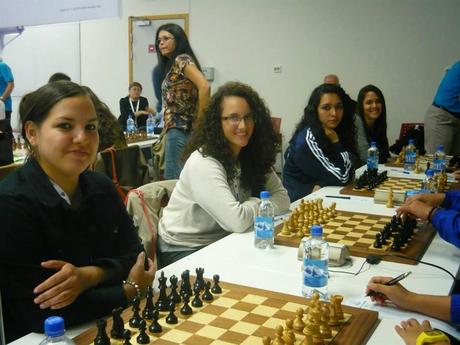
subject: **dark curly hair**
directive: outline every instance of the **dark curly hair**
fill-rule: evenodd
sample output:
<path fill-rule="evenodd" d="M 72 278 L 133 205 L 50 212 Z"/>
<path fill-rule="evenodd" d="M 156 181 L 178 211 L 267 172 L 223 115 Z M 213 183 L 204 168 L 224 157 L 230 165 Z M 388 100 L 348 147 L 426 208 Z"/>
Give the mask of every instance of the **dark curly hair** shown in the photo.
<path fill-rule="evenodd" d="M 225 97 L 234 96 L 245 98 L 253 114 L 255 123 L 253 132 L 248 144 L 241 150 L 238 158 L 241 169 L 241 183 L 242 187 L 251 191 L 252 196 L 259 196 L 260 191 L 264 190 L 265 184 L 265 176 L 274 164 L 276 157 L 276 148 L 280 141 L 279 137 L 273 129 L 269 110 L 258 94 L 248 85 L 238 82 L 228 82 L 219 88 L 211 98 L 204 112 L 203 116 L 192 133 L 191 138 L 184 151 L 184 159 L 188 158 L 192 152 L 198 149 L 205 156 L 211 156 L 222 164 L 227 174 L 228 182 L 231 183 L 236 176 L 237 170 L 237 163 L 233 157 L 231 149 L 222 129 L 222 102 Z"/>
<path fill-rule="evenodd" d="M 355 144 L 356 131 L 353 120 L 353 110 L 350 104 L 346 100 L 346 96 L 344 91 L 340 86 L 331 84 L 322 84 L 314 89 L 304 110 L 304 113 L 300 121 L 297 125 L 294 134 L 291 139 L 290 144 L 294 141 L 297 134 L 306 127 L 310 127 L 319 145 L 326 154 L 332 154 L 332 144 L 325 134 L 321 122 L 320 122 L 317 109 L 324 94 L 336 94 L 342 102 L 344 107 L 342 120 L 335 129 L 338 136 L 343 147 L 356 156 L 356 142 Z"/>

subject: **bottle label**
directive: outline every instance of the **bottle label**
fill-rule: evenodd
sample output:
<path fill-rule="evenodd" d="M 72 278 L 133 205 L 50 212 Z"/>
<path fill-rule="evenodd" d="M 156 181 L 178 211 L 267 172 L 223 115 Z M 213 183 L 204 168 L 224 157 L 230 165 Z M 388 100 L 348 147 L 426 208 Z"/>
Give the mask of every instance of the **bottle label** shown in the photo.
<path fill-rule="evenodd" d="M 367 158 L 367 168 L 370 169 L 378 169 L 378 161 L 375 156 L 373 157 L 371 156 Z"/>
<path fill-rule="evenodd" d="M 405 163 L 414 164 L 415 164 L 416 158 L 416 152 L 406 152 L 405 159 Z"/>
<path fill-rule="evenodd" d="M 269 217 L 265 217 L 257 216 L 255 220 L 255 229 L 256 237 L 266 239 L 272 238 L 274 235 L 274 225 L 273 218 Z"/>
<path fill-rule="evenodd" d="M 310 287 L 318 287 L 318 288 L 326 286 L 328 282 L 328 265 L 327 260 L 312 259 L 308 258 L 304 258 L 303 263 L 303 284 Z"/>

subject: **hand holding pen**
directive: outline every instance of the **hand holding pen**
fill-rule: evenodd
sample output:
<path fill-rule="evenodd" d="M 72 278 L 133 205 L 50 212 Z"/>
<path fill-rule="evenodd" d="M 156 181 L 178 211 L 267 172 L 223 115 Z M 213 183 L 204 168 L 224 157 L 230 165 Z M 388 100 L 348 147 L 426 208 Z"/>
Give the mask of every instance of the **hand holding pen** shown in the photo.
<path fill-rule="evenodd" d="M 397 284 L 402 280 L 412 273 L 411 272 L 407 272 L 395 278 L 377 276 L 372 278 L 368 284 L 366 290 L 366 296 L 370 296 L 371 300 L 376 302 L 380 304 L 384 304 L 388 301 L 392 302 L 398 306 L 404 308 L 405 306 L 405 300 L 407 300 L 408 295 L 412 294 L 400 284 Z"/>

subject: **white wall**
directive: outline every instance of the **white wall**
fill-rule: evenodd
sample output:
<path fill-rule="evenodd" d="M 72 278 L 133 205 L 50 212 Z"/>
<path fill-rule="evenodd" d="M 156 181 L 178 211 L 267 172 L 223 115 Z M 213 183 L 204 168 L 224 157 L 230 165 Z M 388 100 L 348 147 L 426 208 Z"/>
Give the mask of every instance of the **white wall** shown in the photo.
<path fill-rule="evenodd" d="M 85 22 L 81 23 L 81 63 L 82 83 L 90 86 L 118 113 L 118 99 L 125 95 L 128 82 L 128 16 L 190 13 L 190 37 L 192 45 L 202 65 L 215 67 L 216 71 L 213 89 L 229 80 L 239 80 L 249 83 L 264 97 L 273 113 L 283 118 L 282 128 L 287 140 L 301 115 L 309 95 L 327 73 L 337 73 L 340 77 L 342 86 L 354 99 L 362 86 L 372 83 L 381 88 L 386 98 L 389 122 L 389 139 L 391 144 L 398 135 L 401 122 L 423 122 L 424 113 L 432 99 L 445 67 L 460 59 L 460 27 L 458 19 L 460 0 L 217 0 L 122 0 L 122 18 Z M 273 65 L 282 65 L 282 74 L 273 74 Z"/>

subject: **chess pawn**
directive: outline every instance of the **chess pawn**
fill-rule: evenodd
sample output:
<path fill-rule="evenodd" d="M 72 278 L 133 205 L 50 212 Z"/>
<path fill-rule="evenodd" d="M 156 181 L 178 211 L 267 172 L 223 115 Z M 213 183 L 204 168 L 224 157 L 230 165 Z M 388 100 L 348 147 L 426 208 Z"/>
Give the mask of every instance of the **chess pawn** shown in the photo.
<path fill-rule="evenodd" d="M 320 334 L 316 334 L 318 335 L 313 335 L 313 345 L 325 345 L 325 344 L 324 340 Z"/>
<path fill-rule="evenodd" d="M 305 311 L 301 308 L 298 308 L 296 311 L 296 317 L 293 323 L 293 329 L 297 331 L 301 331 L 305 328 L 305 324 L 302 319 L 304 312 Z"/>
<path fill-rule="evenodd" d="M 320 329 L 321 337 L 324 339 L 328 339 L 332 337 L 332 333 L 330 327 L 326 324 L 322 324 L 320 325 Z"/>
<path fill-rule="evenodd" d="M 302 333 L 306 336 L 305 337 L 302 343 L 302 345 L 313 345 L 313 335 L 310 330 L 306 327 L 303 331 Z"/>
<path fill-rule="evenodd" d="M 265 345 L 271 345 L 271 341 L 272 342 L 270 337 L 268 336 L 264 336 L 262 339 L 262 344 Z"/>
<path fill-rule="evenodd" d="M 279 325 L 275 328 L 276 339 L 273 341 L 273 345 L 285 345 L 285 343 L 282 337 L 283 335 L 283 326 Z"/>
<path fill-rule="evenodd" d="M 282 235 L 287 236 L 291 235 L 290 230 L 289 232 L 288 221 L 286 220 L 284 220 L 282 229 L 281 234 Z"/>
<path fill-rule="evenodd" d="M 329 320 L 328 325 L 331 326 L 335 326 L 339 325 L 338 319 L 337 317 L 337 313 L 333 304 L 332 301 L 331 302 L 329 305 Z"/>
<path fill-rule="evenodd" d="M 390 188 L 388 192 L 387 199 L 386 207 L 388 208 L 392 208 L 394 207 L 393 202 L 393 192 L 391 188 Z"/>
<path fill-rule="evenodd" d="M 287 345 L 296 343 L 295 342 L 295 335 L 293 331 L 293 320 L 288 318 L 285 322 L 285 329 L 283 333 L 283 339 Z"/>
<path fill-rule="evenodd" d="M 338 320 L 344 320 L 344 316 L 343 312 L 342 307 L 343 296 L 339 295 L 334 295 L 333 301 L 334 307 L 336 311 Z"/>

